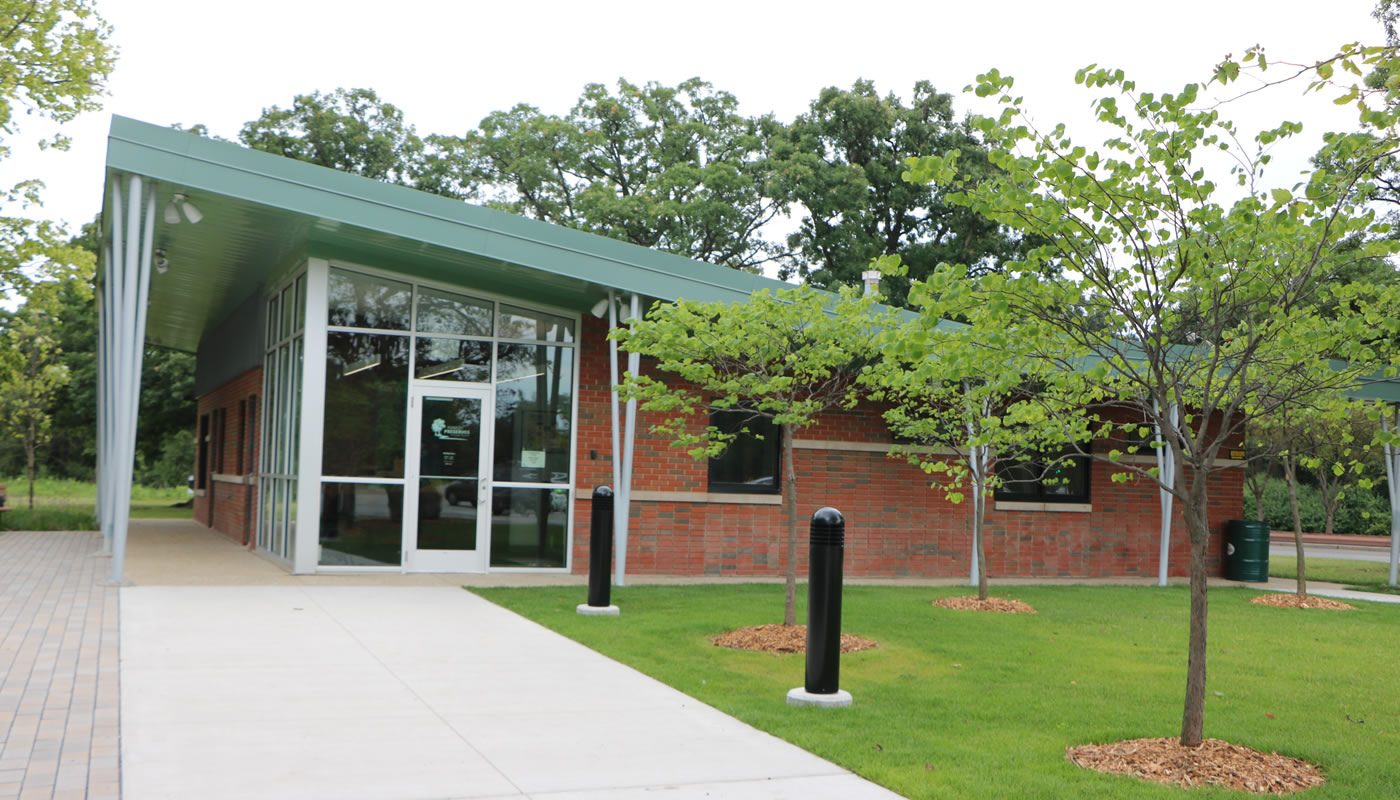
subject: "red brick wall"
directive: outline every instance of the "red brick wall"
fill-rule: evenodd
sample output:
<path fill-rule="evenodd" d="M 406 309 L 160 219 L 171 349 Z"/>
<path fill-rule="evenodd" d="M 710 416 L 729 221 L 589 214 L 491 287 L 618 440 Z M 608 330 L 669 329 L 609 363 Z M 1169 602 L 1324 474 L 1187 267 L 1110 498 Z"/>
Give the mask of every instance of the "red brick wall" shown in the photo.
<path fill-rule="evenodd" d="M 970 502 L 950 503 L 918 468 L 883 454 L 891 438 L 876 409 L 857 409 L 828 415 L 796 439 L 879 444 L 880 453 L 802 448 L 797 449 L 799 570 L 805 569 L 809 517 L 820 506 L 839 508 L 847 518 L 845 568 L 848 575 L 878 577 L 943 577 L 967 575 L 971 542 Z M 1091 512 L 998 510 L 988 501 L 985 550 L 991 576 L 1156 576 L 1159 550 L 1159 502 L 1156 488 L 1143 477 L 1116 484 L 1109 476 L 1120 468 L 1097 462 L 1091 467 Z M 631 508 L 627 562 L 628 572 L 694 575 L 782 576 L 787 524 L 783 506 L 639 500 Z M 612 485 L 607 346 L 603 322 L 588 316 L 583 322 L 579 403 L 578 497 L 573 562 L 575 572 L 587 572 L 590 495 L 594 485 Z M 658 417 L 639 413 L 633 491 L 706 492 L 707 465 L 648 431 Z M 1242 469 L 1227 469 L 1210 486 L 1211 573 L 1220 572 L 1219 538 L 1225 522 L 1243 516 Z M 1174 515 L 1170 567 L 1172 576 L 1186 575 L 1189 564 L 1189 541 L 1177 502 Z"/>
<path fill-rule="evenodd" d="M 919 469 L 883 454 L 890 437 L 875 409 L 831 413 L 797 439 L 867 443 L 882 448 L 878 453 L 802 448 L 796 454 L 799 493 L 799 569 L 805 569 L 807 523 L 813 510 L 825 505 L 835 506 L 847 516 L 846 573 L 852 576 L 964 576 L 969 569 L 970 503 L 951 504 Z M 1115 484 L 1109 477 L 1118 468 L 1096 462 L 1091 469 L 1092 512 L 997 511 L 988 503 L 986 552 L 991 576 L 1156 576 L 1158 549 L 1158 492 L 1143 478 Z M 628 572 L 643 574 L 778 576 L 783 574 L 786 527 L 783 506 L 703 502 L 635 501 L 629 533 Z M 581 338 L 574 555 L 574 572 L 587 572 L 590 493 L 595 485 L 612 485 L 608 358 L 604 324 L 585 316 Z M 707 465 L 649 431 L 659 416 L 639 414 L 633 491 L 706 492 Z M 211 481 L 204 497 L 195 498 L 195 518 L 239 542 L 251 542 L 255 534 L 255 521 L 244 517 L 244 508 L 256 509 L 255 486 Z M 253 369 L 198 400 L 199 415 L 226 408 L 227 443 L 223 461 L 212 472 L 233 473 L 237 451 L 239 401 L 258 395 L 257 424 L 262 420 L 261 369 Z M 1242 517 L 1243 470 L 1225 469 L 1210 487 L 1210 523 L 1216 540 L 1226 520 Z M 1178 503 L 1173 530 L 1171 574 L 1185 575 L 1189 562 L 1189 546 Z M 1210 549 L 1212 574 L 1220 571 L 1217 540 Z M 246 452 L 244 474 L 256 471 L 256 456 Z"/>
<path fill-rule="evenodd" d="M 194 520 L 221 532 L 237 542 L 251 545 L 256 535 L 256 487 L 249 476 L 256 476 L 260 443 L 260 425 L 262 414 L 262 367 L 250 370 L 198 399 L 198 416 L 210 415 L 211 435 L 217 438 L 209 446 L 209 477 L 206 481 L 204 494 L 194 497 Z M 214 430 L 215 410 L 221 408 L 224 413 L 224 443 L 222 460 L 216 458 L 218 431 Z M 240 427 L 240 403 L 246 402 L 252 396 L 258 400 L 251 419 L 244 413 L 244 427 Z M 212 478 L 213 473 L 243 478 L 248 483 L 236 483 Z M 239 442 L 243 442 L 243 471 L 238 470 Z M 252 444 L 247 443 L 251 433 Z"/>

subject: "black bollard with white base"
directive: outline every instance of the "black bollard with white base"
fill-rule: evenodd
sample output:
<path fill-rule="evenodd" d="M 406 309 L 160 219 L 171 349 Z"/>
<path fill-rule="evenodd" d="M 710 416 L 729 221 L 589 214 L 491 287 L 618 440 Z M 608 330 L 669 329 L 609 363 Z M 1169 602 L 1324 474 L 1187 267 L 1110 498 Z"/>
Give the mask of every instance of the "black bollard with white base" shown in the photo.
<path fill-rule="evenodd" d="M 577 614 L 593 616 L 617 616 L 621 613 L 618 607 L 610 604 L 610 591 L 609 574 L 612 557 L 614 506 L 613 490 L 606 486 L 597 486 L 592 496 L 588 603 L 576 606 Z"/>
<path fill-rule="evenodd" d="M 813 514 L 810 527 L 809 586 L 805 687 L 794 688 L 787 695 L 787 703 L 792 706 L 843 707 L 852 705 L 852 696 L 839 688 L 839 669 L 845 520 L 837 509 L 825 507 Z"/>

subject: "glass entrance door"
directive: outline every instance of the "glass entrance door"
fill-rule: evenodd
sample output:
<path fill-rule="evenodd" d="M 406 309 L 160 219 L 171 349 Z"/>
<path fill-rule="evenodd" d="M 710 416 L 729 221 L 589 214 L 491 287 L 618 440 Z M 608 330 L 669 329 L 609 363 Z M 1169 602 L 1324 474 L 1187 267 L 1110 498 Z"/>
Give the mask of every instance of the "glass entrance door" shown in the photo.
<path fill-rule="evenodd" d="M 434 387 L 430 389 L 414 388 L 410 390 L 409 440 L 406 455 L 403 538 L 405 571 L 428 572 L 485 572 L 489 525 L 489 424 L 491 404 L 489 390 L 463 387 Z"/>

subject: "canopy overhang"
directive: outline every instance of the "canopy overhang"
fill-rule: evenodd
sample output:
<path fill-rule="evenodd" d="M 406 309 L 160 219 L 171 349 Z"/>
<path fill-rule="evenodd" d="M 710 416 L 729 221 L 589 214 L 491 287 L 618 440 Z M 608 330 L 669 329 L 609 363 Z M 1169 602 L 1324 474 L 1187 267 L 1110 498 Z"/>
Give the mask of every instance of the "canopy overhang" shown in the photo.
<path fill-rule="evenodd" d="M 755 291 L 788 287 L 782 282 L 270 154 L 170 128 L 114 116 L 109 136 L 103 228 L 104 241 L 112 241 L 112 191 L 124 174 L 144 177 L 158 207 L 153 246 L 165 269 L 152 271 L 146 334 L 148 343 L 194 352 L 201 336 L 250 294 L 309 256 L 383 266 L 413 277 L 467 285 L 577 311 L 587 311 L 612 289 L 660 300 L 742 301 Z M 177 193 L 187 196 L 204 217 L 198 224 L 165 222 L 163 212 Z"/>

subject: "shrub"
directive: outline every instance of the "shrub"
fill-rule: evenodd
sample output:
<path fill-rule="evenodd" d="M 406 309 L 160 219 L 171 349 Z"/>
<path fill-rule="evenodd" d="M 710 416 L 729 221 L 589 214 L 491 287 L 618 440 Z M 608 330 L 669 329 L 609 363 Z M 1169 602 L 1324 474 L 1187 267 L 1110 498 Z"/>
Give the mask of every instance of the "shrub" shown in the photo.
<path fill-rule="evenodd" d="M 19 508 L 0 514 L 0 530 L 25 531 L 86 531 L 97 530 L 96 518 L 92 510 L 75 508 L 36 507 L 32 511 L 26 508 Z"/>
<path fill-rule="evenodd" d="M 1341 500 L 1334 521 L 1334 533 L 1347 534 L 1384 535 L 1389 532 L 1390 511 L 1388 501 L 1381 489 L 1364 489 L 1360 487 L 1350 487 Z M 1286 482 L 1280 478 L 1270 478 L 1266 486 L 1263 501 L 1265 521 L 1275 530 L 1293 530 L 1293 524 Z M 1300 516 L 1304 532 L 1322 532 L 1326 526 L 1320 491 L 1316 486 L 1300 483 L 1298 490 Z M 1244 499 L 1244 518 L 1256 519 L 1255 495 L 1246 488 Z"/>

